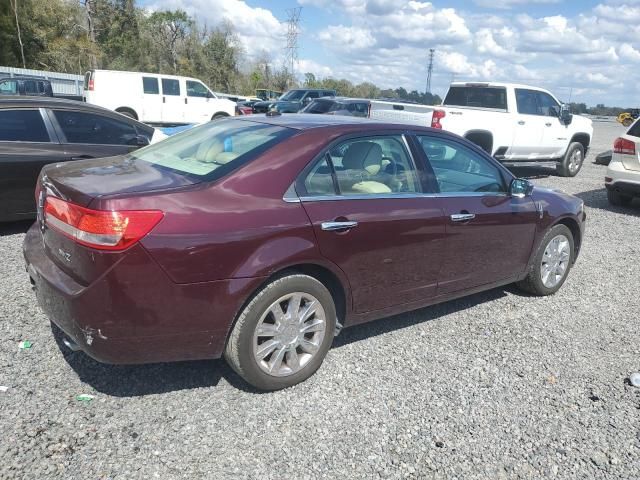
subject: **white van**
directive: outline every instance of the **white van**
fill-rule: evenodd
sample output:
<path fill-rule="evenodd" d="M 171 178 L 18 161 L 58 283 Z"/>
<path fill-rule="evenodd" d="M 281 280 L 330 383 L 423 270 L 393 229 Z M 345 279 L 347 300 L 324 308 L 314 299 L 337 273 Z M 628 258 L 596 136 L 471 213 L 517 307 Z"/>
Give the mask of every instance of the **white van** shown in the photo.
<path fill-rule="evenodd" d="M 84 85 L 84 101 L 121 113 L 145 123 L 158 124 L 178 124 L 201 123 L 214 119 L 235 115 L 237 105 L 230 100 L 218 98 L 206 85 L 197 79 L 177 76 L 135 72 L 100 70 L 90 70 L 85 74 Z"/>

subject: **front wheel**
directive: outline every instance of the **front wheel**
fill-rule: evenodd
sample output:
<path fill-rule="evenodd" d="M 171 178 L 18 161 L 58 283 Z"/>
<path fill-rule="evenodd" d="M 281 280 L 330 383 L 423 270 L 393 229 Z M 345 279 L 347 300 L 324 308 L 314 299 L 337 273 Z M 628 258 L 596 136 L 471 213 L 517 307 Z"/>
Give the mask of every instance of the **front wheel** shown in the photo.
<path fill-rule="evenodd" d="M 529 293 L 540 296 L 552 295 L 558 291 L 564 283 L 572 266 L 575 253 L 573 236 L 569 228 L 561 224 L 555 226 L 548 231 L 542 241 L 529 269 L 529 273 L 525 279 L 516 285 L 520 288 Z"/>
<path fill-rule="evenodd" d="M 289 387 L 307 379 L 319 368 L 331 345 L 336 325 L 336 310 L 331 294 L 323 284 L 314 278 L 306 275 L 294 274 L 274 280 L 255 295 L 239 316 L 229 338 L 224 355 L 230 366 L 248 383 L 261 390 L 276 390 Z"/>
<path fill-rule="evenodd" d="M 582 167 L 584 160 L 585 153 L 583 144 L 576 142 L 570 144 L 564 157 L 558 164 L 556 168 L 558 175 L 565 177 L 575 177 Z"/>

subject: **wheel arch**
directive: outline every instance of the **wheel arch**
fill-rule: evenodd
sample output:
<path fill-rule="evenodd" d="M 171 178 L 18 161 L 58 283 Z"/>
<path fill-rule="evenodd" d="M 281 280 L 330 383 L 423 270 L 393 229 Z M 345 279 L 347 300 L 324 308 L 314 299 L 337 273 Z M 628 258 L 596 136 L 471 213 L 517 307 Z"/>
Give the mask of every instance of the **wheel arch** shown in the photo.
<path fill-rule="evenodd" d="M 226 112 L 222 111 L 217 111 L 219 112 L 214 113 L 211 118 L 212 120 L 225 117 L 230 117 L 230 114 Z"/>
<path fill-rule="evenodd" d="M 115 112 L 123 114 L 126 112 L 132 114 L 135 120 L 139 120 L 139 117 L 137 113 L 133 108 L 129 107 L 119 107 L 115 109 Z"/>
<path fill-rule="evenodd" d="M 492 155 L 493 149 L 494 140 L 492 132 L 485 130 L 478 129 L 474 130 L 470 130 L 464 134 L 464 138 L 468 140 L 477 145 L 490 155 Z"/>
<path fill-rule="evenodd" d="M 570 217 L 565 217 L 560 219 L 548 228 L 552 228 L 557 225 L 563 225 L 567 227 L 571 232 L 573 237 L 574 243 L 574 262 L 575 262 L 579 253 L 581 246 L 582 239 L 581 234 L 580 226 L 576 220 Z"/>
<path fill-rule="evenodd" d="M 300 274 L 307 275 L 321 282 L 329 291 L 333 297 L 336 309 L 337 320 L 341 325 L 345 325 L 345 319 L 350 310 L 350 294 L 346 284 L 346 279 L 341 279 L 339 275 L 326 266 L 315 263 L 300 263 L 283 267 L 275 271 L 267 277 L 251 292 L 240 306 L 236 312 L 232 322 L 227 332 L 224 345 L 226 345 L 239 317 L 246 307 L 257 294 L 270 283 L 279 278 L 294 274 Z"/>
<path fill-rule="evenodd" d="M 582 144 L 584 150 L 585 156 L 589 148 L 590 144 L 591 136 L 587 133 L 581 132 L 583 133 L 577 133 L 573 135 L 571 139 L 567 148 L 568 148 L 571 144 L 576 142 Z"/>

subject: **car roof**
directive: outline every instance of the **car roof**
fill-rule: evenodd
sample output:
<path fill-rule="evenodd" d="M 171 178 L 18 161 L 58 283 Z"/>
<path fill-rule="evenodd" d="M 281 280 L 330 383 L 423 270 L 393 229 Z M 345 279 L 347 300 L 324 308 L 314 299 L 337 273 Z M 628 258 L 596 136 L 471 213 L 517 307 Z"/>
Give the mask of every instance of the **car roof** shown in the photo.
<path fill-rule="evenodd" d="M 429 128 L 399 123 L 383 122 L 367 118 L 346 116 L 323 115 L 300 113 L 286 113 L 277 115 L 267 116 L 267 114 L 256 114 L 245 116 L 234 117 L 234 121 L 244 121 L 262 123 L 300 130 L 305 130 L 323 128 L 330 128 L 342 126 L 362 126 L 366 130 L 402 129 L 407 130 L 420 130 L 429 131 Z"/>
<path fill-rule="evenodd" d="M 114 111 L 84 102 L 56 97 L 28 96 L 0 96 L 0 110 L 10 108 L 69 108 L 80 111 L 99 113 L 110 116 L 122 117 L 122 115 Z M 132 118 L 124 117 L 129 121 L 149 129 L 154 128 L 147 125 L 143 124 Z"/>
<path fill-rule="evenodd" d="M 49 81 L 51 80 L 40 77 L 32 76 L 13 76 L 15 77 L 7 76 L 0 76 L 0 81 L 7 80 L 33 80 L 51 82 Z"/>
<path fill-rule="evenodd" d="M 371 100 L 369 99 L 346 97 L 337 96 L 335 97 L 323 97 L 316 99 L 313 100 L 315 101 L 332 102 L 350 102 L 355 103 L 368 102 Z"/>

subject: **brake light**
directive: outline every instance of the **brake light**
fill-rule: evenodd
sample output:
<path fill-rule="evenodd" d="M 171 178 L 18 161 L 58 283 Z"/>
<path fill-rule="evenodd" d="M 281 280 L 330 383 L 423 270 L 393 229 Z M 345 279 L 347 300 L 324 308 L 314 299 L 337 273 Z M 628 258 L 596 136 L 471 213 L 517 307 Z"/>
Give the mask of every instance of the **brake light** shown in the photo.
<path fill-rule="evenodd" d="M 635 155 L 636 153 L 635 146 L 635 142 L 622 138 L 617 138 L 614 143 L 614 153 L 620 154 L 631 155 Z"/>
<path fill-rule="evenodd" d="M 90 91 L 94 91 L 94 80 L 95 79 L 91 78 L 88 83 L 88 90 Z"/>
<path fill-rule="evenodd" d="M 48 196 L 45 201 L 44 216 L 46 225 L 56 230 L 80 244 L 97 249 L 114 251 L 126 249 L 147 235 L 160 221 L 165 216 L 163 212 L 155 210 L 129 211 L 108 211 L 88 209 L 63 200 L 56 197 Z"/>
<path fill-rule="evenodd" d="M 434 110 L 432 116 L 431 128 L 441 129 L 443 128 L 440 122 L 440 120 L 446 117 L 446 112 L 443 110 Z"/>

